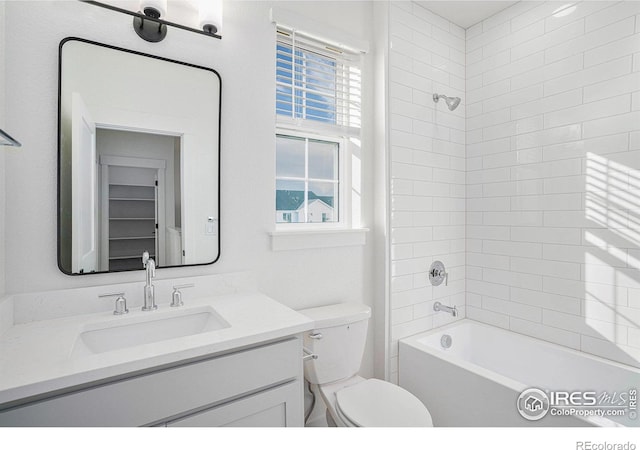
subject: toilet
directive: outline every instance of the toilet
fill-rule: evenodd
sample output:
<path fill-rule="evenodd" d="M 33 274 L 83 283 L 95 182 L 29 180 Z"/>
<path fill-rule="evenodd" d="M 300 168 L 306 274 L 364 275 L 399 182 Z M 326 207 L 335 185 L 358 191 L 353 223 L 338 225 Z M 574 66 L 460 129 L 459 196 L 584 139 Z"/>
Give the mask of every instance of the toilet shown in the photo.
<path fill-rule="evenodd" d="M 371 315 L 371 309 L 366 305 L 355 303 L 342 303 L 307 309 L 297 311 L 314 321 L 314 329 L 304 334 L 304 346 L 318 357 L 304 362 L 305 380 L 316 386 L 327 408 L 327 422 L 331 425 L 343 427 L 429 427 L 433 426 L 430 413 L 421 401 L 411 393 L 392 383 L 377 379 L 366 379 L 357 375 L 360 367 L 366 341 L 368 321 Z"/>

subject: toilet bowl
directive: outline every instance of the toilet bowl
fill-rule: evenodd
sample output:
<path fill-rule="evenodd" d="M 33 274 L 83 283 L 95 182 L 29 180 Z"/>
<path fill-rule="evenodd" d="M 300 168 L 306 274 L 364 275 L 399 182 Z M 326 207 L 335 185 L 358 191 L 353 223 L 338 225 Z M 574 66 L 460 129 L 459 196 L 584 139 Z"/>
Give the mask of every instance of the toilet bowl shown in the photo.
<path fill-rule="evenodd" d="M 377 379 L 366 379 L 356 376 L 345 381 L 319 386 L 319 390 L 330 414 L 337 426 L 350 427 L 429 427 L 433 426 L 430 413 L 420 400 L 404 389 L 391 383 Z"/>
<path fill-rule="evenodd" d="M 366 341 L 367 326 L 371 311 L 368 306 L 355 303 L 343 303 L 334 305 L 307 309 L 298 312 L 314 320 L 314 329 L 304 335 L 304 345 L 318 357 L 305 362 L 304 370 L 307 381 L 317 386 L 328 413 L 328 423 L 343 427 L 428 427 L 433 426 L 429 411 L 419 399 L 405 389 L 389 382 L 377 379 L 366 379 L 356 375 L 359 370 Z"/>

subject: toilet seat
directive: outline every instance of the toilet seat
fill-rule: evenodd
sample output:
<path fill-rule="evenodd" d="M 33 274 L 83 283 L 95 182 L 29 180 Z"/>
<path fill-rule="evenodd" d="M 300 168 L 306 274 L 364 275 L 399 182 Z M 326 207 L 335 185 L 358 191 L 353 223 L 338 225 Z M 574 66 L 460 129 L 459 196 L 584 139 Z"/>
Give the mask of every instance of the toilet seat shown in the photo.
<path fill-rule="evenodd" d="M 335 394 L 335 411 L 347 426 L 366 427 L 429 427 L 434 426 L 429 412 L 419 399 L 404 389 L 386 381 L 375 379 L 368 379 L 339 390 Z"/>

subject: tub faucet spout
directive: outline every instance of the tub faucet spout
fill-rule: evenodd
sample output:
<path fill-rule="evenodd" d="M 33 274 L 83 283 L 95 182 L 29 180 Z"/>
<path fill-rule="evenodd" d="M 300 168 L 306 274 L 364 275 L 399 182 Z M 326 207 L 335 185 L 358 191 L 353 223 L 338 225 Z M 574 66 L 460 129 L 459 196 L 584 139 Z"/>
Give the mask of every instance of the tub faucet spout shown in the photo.
<path fill-rule="evenodd" d="M 433 309 L 438 312 L 441 311 L 446 312 L 450 314 L 454 317 L 458 317 L 458 311 L 456 306 L 451 307 L 446 305 L 444 305 L 440 302 L 438 301 L 434 303 Z"/>

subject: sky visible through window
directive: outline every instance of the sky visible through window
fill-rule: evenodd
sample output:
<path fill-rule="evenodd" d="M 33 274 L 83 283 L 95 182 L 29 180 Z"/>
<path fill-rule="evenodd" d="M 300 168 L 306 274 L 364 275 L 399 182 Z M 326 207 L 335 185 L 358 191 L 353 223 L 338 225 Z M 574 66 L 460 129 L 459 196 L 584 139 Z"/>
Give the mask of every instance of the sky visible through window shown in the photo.
<path fill-rule="evenodd" d="M 276 110 L 277 114 L 299 119 L 308 119 L 332 124 L 336 124 L 336 73 L 337 67 L 334 59 L 313 52 L 298 48 L 295 49 L 295 63 L 294 65 L 292 47 L 278 42 L 277 47 L 276 76 L 277 87 L 276 96 Z"/>

